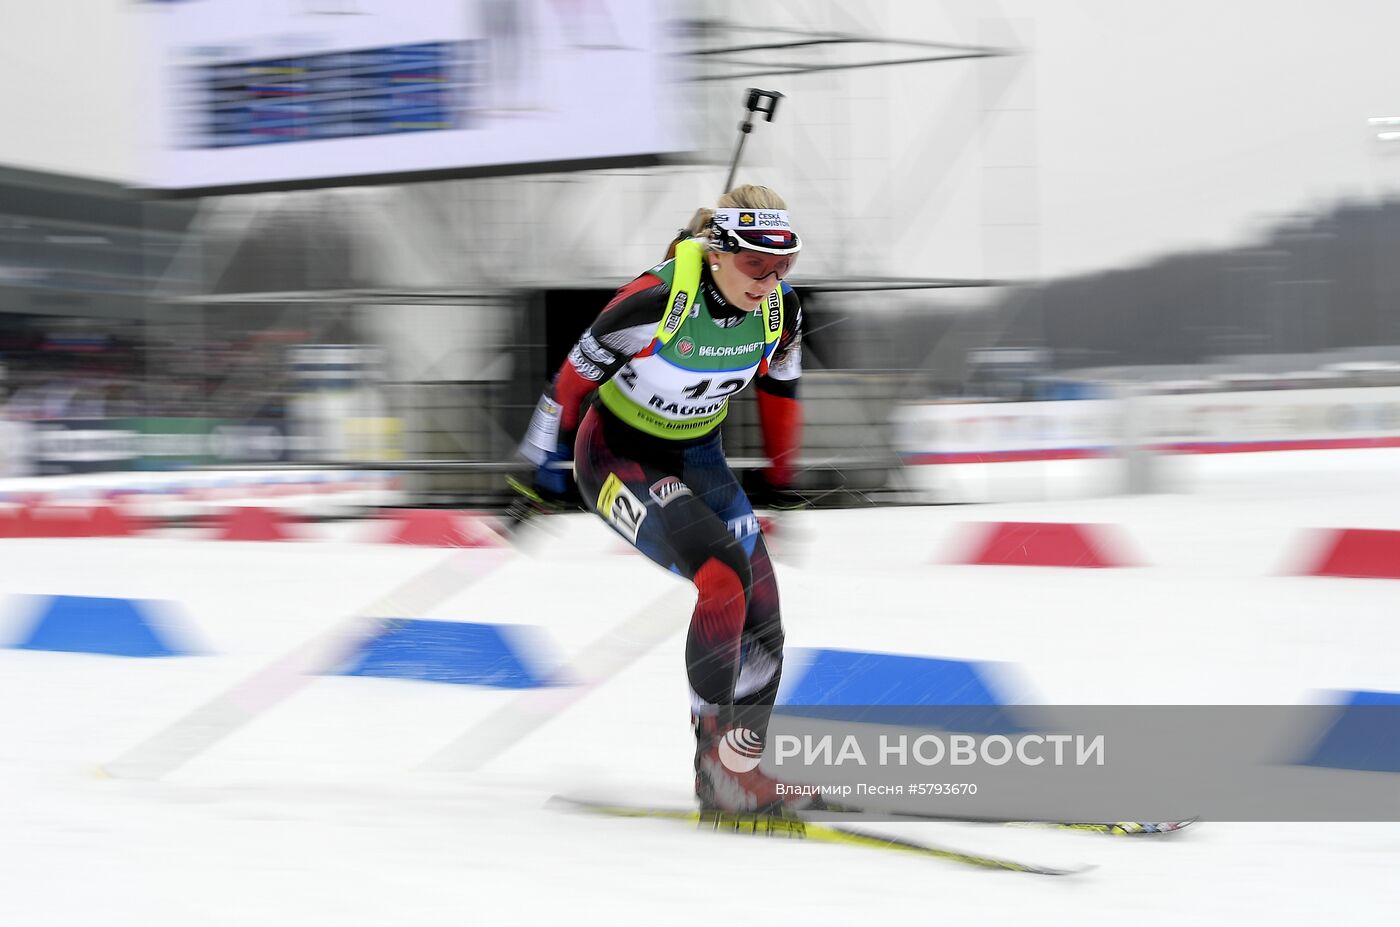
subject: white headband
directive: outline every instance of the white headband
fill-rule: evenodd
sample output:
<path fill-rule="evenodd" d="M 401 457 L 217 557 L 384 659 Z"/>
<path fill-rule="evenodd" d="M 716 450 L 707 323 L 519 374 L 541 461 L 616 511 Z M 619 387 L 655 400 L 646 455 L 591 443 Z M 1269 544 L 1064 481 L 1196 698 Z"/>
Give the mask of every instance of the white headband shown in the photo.
<path fill-rule="evenodd" d="M 721 228 L 740 230 L 769 228 L 774 229 L 792 230 L 786 210 L 726 208 L 715 210 L 713 220 Z"/>

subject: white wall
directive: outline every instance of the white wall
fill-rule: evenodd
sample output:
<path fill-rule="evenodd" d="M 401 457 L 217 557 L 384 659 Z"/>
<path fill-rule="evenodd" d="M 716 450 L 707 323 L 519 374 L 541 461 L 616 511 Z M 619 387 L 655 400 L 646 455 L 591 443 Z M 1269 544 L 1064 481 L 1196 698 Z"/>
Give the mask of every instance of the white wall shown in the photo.
<path fill-rule="evenodd" d="M 133 180 L 137 166 L 137 132 L 140 126 L 141 102 L 136 83 L 137 26 L 134 0 L 70 0 L 34 3 L 23 0 L 0 0 L 0 81 L 6 89 L 0 96 L 0 164 L 119 181 Z"/>

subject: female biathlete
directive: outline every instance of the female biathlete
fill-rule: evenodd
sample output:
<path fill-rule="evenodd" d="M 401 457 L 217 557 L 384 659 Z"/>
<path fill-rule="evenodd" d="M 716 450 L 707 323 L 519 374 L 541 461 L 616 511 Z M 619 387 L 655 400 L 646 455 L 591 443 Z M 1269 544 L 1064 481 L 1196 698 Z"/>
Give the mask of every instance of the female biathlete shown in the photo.
<path fill-rule="evenodd" d="M 784 638 L 775 576 L 753 508 L 725 459 L 719 430 L 730 398 L 755 378 L 769 485 L 790 486 L 802 424 L 796 386 L 801 370 L 801 305 L 785 281 L 802 247 L 781 198 L 768 188 L 746 184 L 721 197 L 715 210 L 701 209 L 673 245 L 673 256 L 621 288 L 573 348 L 535 411 L 521 452 L 537 466 L 536 488 L 557 495 L 566 491 L 566 472 L 550 465 L 572 457 L 582 501 L 646 556 L 695 583 L 698 593 L 686 647 L 696 749 L 696 794 L 703 808 L 730 811 L 773 811 L 801 806 L 810 800 L 780 794 L 779 783 L 756 768 L 780 680 Z"/>

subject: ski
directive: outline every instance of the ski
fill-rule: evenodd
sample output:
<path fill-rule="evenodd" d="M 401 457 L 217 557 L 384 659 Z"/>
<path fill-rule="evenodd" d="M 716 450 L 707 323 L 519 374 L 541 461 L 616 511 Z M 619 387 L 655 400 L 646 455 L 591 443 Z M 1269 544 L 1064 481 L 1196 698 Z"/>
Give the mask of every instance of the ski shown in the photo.
<path fill-rule="evenodd" d="M 1076 822 L 1011 820 L 988 817 L 975 817 L 914 812 L 885 811 L 842 805 L 830 804 L 824 809 L 827 813 L 861 815 L 873 820 L 899 820 L 998 825 L 1002 826 L 1084 832 L 1117 837 L 1138 837 L 1168 834 L 1178 832 L 1199 821 L 1196 817 L 1173 821 Z"/>
<path fill-rule="evenodd" d="M 507 535 L 513 537 L 528 525 L 536 524 L 546 516 L 567 510 L 563 504 L 545 498 L 522 481 L 512 476 L 507 476 L 505 480 L 507 486 L 513 495 L 506 507 L 503 521 Z"/>
<path fill-rule="evenodd" d="M 949 847 L 875 834 L 844 826 L 811 821 L 800 816 L 699 810 L 622 804 L 559 796 L 549 800 L 553 806 L 605 816 L 627 818 L 647 818 L 694 825 L 701 830 L 863 847 L 871 849 L 907 853 L 977 867 L 1045 875 L 1071 875 L 1087 871 L 1090 866 L 1064 868 L 1045 866 L 1001 857 L 985 855 Z"/>
<path fill-rule="evenodd" d="M 1155 822 L 1137 822 L 1133 821 L 1119 822 L 1005 822 L 1010 826 L 1043 827 L 1054 829 L 1094 833 L 1108 836 L 1127 837 L 1137 837 L 1168 834 L 1181 831 L 1198 820 L 1197 817 L 1175 821 Z"/>

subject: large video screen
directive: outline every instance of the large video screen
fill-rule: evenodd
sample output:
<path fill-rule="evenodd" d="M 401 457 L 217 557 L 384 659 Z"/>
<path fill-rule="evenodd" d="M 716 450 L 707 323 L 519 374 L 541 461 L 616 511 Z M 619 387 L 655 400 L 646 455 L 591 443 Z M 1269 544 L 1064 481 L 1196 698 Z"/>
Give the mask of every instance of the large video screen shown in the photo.
<path fill-rule="evenodd" d="M 139 14 L 153 42 L 146 76 L 150 152 L 144 186 L 152 190 L 188 194 L 333 185 L 431 177 L 534 172 L 649 163 L 693 148 L 679 45 L 681 2 L 646 0 L 168 0 L 142 5 Z"/>

